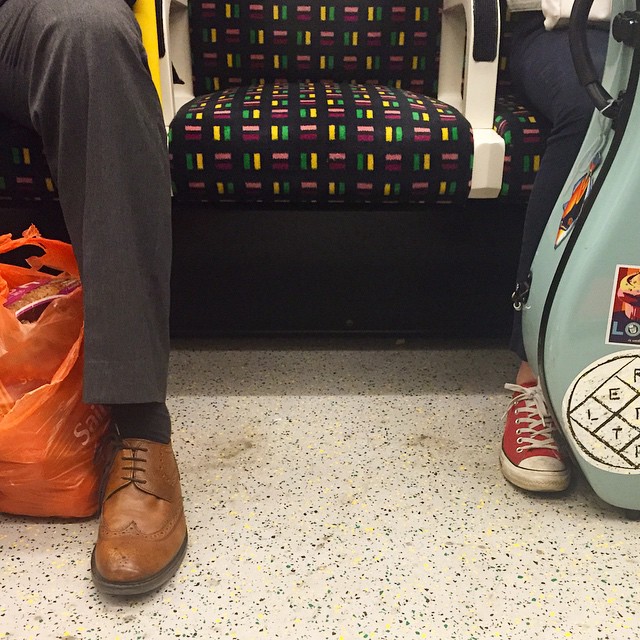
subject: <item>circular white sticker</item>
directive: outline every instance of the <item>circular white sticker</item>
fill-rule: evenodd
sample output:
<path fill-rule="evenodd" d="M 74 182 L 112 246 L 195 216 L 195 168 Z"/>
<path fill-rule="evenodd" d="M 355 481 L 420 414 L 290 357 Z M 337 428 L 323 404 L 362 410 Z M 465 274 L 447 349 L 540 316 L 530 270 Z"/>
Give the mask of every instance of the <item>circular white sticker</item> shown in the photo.
<path fill-rule="evenodd" d="M 577 448 L 590 463 L 606 470 L 625 474 L 640 473 L 640 350 L 634 349 L 619 352 L 603 357 L 586 367 L 574 380 L 563 399 L 563 413 L 568 430 Z"/>

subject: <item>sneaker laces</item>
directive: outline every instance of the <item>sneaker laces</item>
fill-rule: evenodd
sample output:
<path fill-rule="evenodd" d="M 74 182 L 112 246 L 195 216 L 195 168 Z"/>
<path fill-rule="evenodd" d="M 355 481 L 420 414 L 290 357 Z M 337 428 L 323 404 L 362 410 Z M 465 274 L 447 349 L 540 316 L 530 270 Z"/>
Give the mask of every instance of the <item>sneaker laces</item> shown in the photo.
<path fill-rule="evenodd" d="M 525 387 L 515 384 L 508 383 L 503 386 L 508 390 L 517 394 L 511 400 L 508 407 L 503 416 L 503 420 L 510 410 L 519 403 L 524 402 L 524 406 L 516 408 L 514 413 L 519 415 L 516 420 L 519 449 L 522 451 L 534 449 L 546 449 L 559 450 L 554 435 L 554 427 L 548 414 L 544 397 L 540 384 L 533 387 Z"/>

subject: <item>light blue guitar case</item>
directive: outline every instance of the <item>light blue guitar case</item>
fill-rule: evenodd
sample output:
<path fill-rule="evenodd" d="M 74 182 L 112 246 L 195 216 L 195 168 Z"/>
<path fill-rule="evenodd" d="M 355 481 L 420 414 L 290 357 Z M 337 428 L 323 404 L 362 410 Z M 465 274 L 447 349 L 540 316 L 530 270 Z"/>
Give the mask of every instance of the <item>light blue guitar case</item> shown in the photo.
<path fill-rule="evenodd" d="M 640 66 L 640 16 L 634 0 L 616 1 L 603 84 L 596 80 L 584 37 L 591 0 L 575 0 L 570 27 L 573 59 L 580 78 L 598 107 L 576 163 L 548 223 L 532 265 L 529 298 L 522 302 L 524 342 L 531 365 L 539 376 L 552 414 L 570 447 L 571 453 L 595 492 L 608 503 L 632 511 L 640 511 L 640 96 L 636 96 Z"/>

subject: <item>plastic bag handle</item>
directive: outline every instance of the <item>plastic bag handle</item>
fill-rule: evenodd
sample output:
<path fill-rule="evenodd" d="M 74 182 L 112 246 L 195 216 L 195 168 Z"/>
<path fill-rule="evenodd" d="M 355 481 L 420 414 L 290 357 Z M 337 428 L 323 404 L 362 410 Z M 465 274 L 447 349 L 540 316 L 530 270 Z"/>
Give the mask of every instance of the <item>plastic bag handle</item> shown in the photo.
<path fill-rule="evenodd" d="M 52 277 L 45 272 L 38 271 L 44 267 L 67 273 L 74 278 L 79 276 L 78 266 L 71 245 L 65 242 L 48 238 L 43 238 L 35 226 L 31 225 L 27 230 L 23 232 L 22 237 L 14 239 L 10 234 L 0 235 L 0 255 L 24 246 L 36 246 L 44 251 L 43 256 L 32 256 L 26 260 L 28 267 L 0 263 L 0 301 L 4 300 L 9 290 L 33 280 Z"/>

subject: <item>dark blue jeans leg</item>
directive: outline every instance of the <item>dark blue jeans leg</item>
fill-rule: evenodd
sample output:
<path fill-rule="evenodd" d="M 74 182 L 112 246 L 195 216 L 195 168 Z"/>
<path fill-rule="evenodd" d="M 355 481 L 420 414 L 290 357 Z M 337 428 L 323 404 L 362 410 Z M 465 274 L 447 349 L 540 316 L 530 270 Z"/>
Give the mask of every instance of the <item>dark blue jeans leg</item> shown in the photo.
<path fill-rule="evenodd" d="M 567 29 L 544 31 L 541 15 L 532 17 L 538 24 L 534 25 L 526 21 L 522 24 L 520 34 L 516 29 L 510 63 L 511 75 L 522 99 L 550 121 L 552 128 L 528 204 L 526 213 L 517 278 L 518 283 L 527 277 L 538 245 L 551 212 L 570 172 L 581 146 L 594 110 L 593 104 L 580 84 L 572 64 Z M 602 75 L 608 42 L 608 32 L 600 29 L 589 29 L 588 40 L 594 66 Z M 510 347 L 523 360 L 528 360 L 524 347 L 522 333 L 521 313 L 515 312 Z"/>

